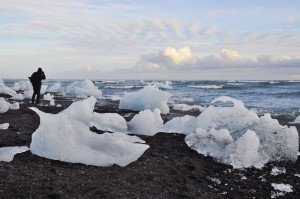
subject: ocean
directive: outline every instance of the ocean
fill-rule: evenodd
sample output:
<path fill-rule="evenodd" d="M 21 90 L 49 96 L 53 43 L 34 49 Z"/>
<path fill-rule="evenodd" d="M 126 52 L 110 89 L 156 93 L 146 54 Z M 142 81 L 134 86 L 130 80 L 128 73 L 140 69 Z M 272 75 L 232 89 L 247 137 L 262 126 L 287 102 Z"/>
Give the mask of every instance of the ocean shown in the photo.
<path fill-rule="evenodd" d="M 267 112 L 274 116 L 274 115 L 284 117 L 292 121 L 296 116 L 300 115 L 300 81 L 254 81 L 177 81 L 167 82 L 167 86 L 165 81 L 158 81 L 161 86 L 166 88 L 160 88 L 172 94 L 170 102 L 172 104 L 176 104 L 197 105 L 205 107 L 209 106 L 210 102 L 217 97 L 222 96 L 228 96 L 243 101 L 246 107 L 255 111 L 257 114 L 262 115 Z M 92 82 L 101 90 L 104 97 L 117 100 L 123 97 L 125 92 L 134 92 L 140 90 L 146 85 L 156 81 L 124 80 L 101 80 Z M 50 86 L 59 81 L 65 86 L 73 82 L 75 80 L 47 80 L 43 83 Z M 21 81 L 11 79 L 9 80 L 4 80 L 7 86 L 12 86 L 14 82 Z"/>

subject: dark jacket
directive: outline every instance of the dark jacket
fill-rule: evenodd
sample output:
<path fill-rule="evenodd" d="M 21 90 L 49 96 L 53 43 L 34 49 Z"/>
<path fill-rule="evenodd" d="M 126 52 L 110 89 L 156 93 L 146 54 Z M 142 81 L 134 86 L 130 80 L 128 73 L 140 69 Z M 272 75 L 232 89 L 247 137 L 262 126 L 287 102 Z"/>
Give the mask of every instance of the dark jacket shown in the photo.
<path fill-rule="evenodd" d="M 33 86 L 37 85 L 41 85 L 41 81 L 45 79 L 46 79 L 46 77 L 43 71 L 36 71 L 38 72 L 34 72 L 29 79 Z"/>

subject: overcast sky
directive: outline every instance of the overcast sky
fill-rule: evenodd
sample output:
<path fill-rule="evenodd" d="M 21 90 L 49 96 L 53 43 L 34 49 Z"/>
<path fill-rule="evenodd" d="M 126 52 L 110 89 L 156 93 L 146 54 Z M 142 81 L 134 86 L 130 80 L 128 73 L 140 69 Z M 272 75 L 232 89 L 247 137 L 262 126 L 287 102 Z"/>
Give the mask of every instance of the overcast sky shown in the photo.
<path fill-rule="evenodd" d="M 296 79 L 300 80 L 300 2 L 295 0 L 246 1 L 242 0 L 228 0 L 224 1 L 214 0 L 135 0 L 122 1 L 98 0 L 0 0 L 0 69 L 2 78 L 25 78 L 39 67 L 43 68 L 48 78 L 58 78 L 67 79 L 71 78 L 112 79 Z"/>

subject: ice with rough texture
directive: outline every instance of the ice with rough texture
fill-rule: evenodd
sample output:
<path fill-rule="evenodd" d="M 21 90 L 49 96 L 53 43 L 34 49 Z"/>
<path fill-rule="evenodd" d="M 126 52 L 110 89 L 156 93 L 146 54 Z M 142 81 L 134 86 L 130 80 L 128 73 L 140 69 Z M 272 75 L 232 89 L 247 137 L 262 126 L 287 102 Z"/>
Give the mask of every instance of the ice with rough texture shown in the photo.
<path fill-rule="evenodd" d="M 25 151 L 29 150 L 29 148 L 25 146 L 20 146 L 22 147 L 16 146 L 14 147 L 4 147 L 0 148 L 0 161 L 11 162 L 16 154 L 25 152 Z"/>
<path fill-rule="evenodd" d="M 272 119 L 269 113 L 259 118 L 256 113 L 247 109 L 241 101 L 224 96 L 212 100 L 213 105 L 220 102 L 225 103 L 224 106 L 217 106 L 211 105 L 196 118 L 191 118 L 190 116 L 172 119 L 164 125 L 164 129 L 168 132 L 186 133 L 191 133 L 186 141 L 190 143 L 195 142 L 195 143 L 200 142 L 202 138 L 193 134 L 198 128 L 203 129 L 201 134 L 209 134 L 204 139 L 212 139 L 213 144 L 217 138 L 211 135 L 212 128 L 217 131 L 226 129 L 230 134 L 234 141 L 224 148 L 224 153 L 219 154 L 217 146 L 214 154 L 209 146 L 201 144 L 197 145 L 193 145 L 193 148 L 199 152 L 213 156 L 216 160 L 224 163 L 233 165 L 234 168 L 250 167 L 252 166 L 260 168 L 266 163 L 270 161 L 296 161 L 298 157 L 299 137 L 296 127 L 289 127 L 280 125 L 276 119 Z M 193 141 L 190 139 L 196 139 Z"/>
<path fill-rule="evenodd" d="M 237 140 L 235 142 L 235 148 L 234 152 L 230 154 L 231 165 L 235 168 L 247 168 L 253 166 L 257 168 L 261 168 L 267 161 L 263 159 L 262 158 L 259 153 L 260 142 L 258 137 L 254 131 L 248 130 L 244 135 Z"/>
<path fill-rule="evenodd" d="M 160 114 L 160 110 L 159 109 L 155 109 L 153 112 L 149 110 L 142 111 L 138 114 L 134 116 L 132 120 L 129 122 L 128 123 L 128 130 L 132 133 L 142 135 L 146 135 L 151 136 L 155 134 L 160 131 L 163 125 L 163 121 Z"/>
<path fill-rule="evenodd" d="M 57 82 L 54 84 L 45 91 L 49 92 L 59 92 L 61 87 L 61 83 L 59 82 Z"/>
<path fill-rule="evenodd" d="M 149 109 L 152 111 L 157 108 L 160 109 L 163 114 L 165 114 L 169 113 L 169 110 L 168 101 L 171 96 L 171 94 L 165 91 L 161 91 L 160 89 L 155 86 L 151 85 L 147 85 L 149 86 L 146 86 L 142 89 L 136 92 L 129 93 L 125 93 L 125 94 L 124 98 L 120 100 L 119 108 L 122 109 L 128 109 L 137 111 L 141 111 Z"/>
<path fill-rule="evenodd" d="M 230 163 L 228 159 L 230 153 L 230 149 L 225 149 L 228 145 L 234 142 L 233 138 L 231 136 L 229 131 L 225 129 L 216 130 L 214 129 L 207 130 L 198 128 L 194 133 L 191 133 L 186 136 L 185 141 L 189 147 L 204 155 L 207 155 L 212 156 L 218 160 L 218 161 L 226 163 Z"/>
<path fill-rule="evenodd" d="M 77 98 L 78 97 L 85 98 L 91 96 L 93 96 L 97 98 L 101 98 L 102 97 L 102 93 L 98 88 L 97 86 L 94 86 L 93 82 L 87 79 L 83 81 L 76 81 L 69 85 L 65 88 L 65 93 L 68 94 L 75 94 Z"/>
<path fill-rule="evenodd" d="M 40 127 L 32 134 L 32 142 L 30 146 L 30 150 L 34 154 L 51 159 L 75 163 L 81 163 L 89 165 L 102 166 L 110 166 L 114 164 L 125 166 L 139 158 L 149 146 L 144 144 L 139 144 L 143 141 L 139 138 L 134 136 L 130 136 L 123 133 L 106 133 L 99 135 L 93 132 L 91 132 L 89 128 L 92 117 L 94 106 L 96 102 L 96 97 L 91 97 L 86 100 L 75 102 L 63 111 L 57 114 L 53 114 L 45 113 L 33 107 L 31 109 L 37 113 L 40 117 Z"/>
<path fill-rule="evenodd" d="M 173 118 L 173 119 L 167 122 L 163 125 L 163 131 L 166 132 L 171 133 L 175 133 L 188 134 L 189 132 L 193 132 L 196 128 L 196 117 L 187 115 L 185 115 L 185 116 Z"/>
<path fill-rule="evenodd" d="M 9 125 L 9 123 L 2 123 L 4 124 L 0 124 L 0 130 L 3 130 L 8 129 Z"/>
<path fill-rule="evenodd" d="M 24 100 L 24 96 L 20 93 L 18 94 L 17 94 L 11 97 L 10 99 L 15 100 Z"/>
<path fill-rule="evenodd" d="M 116 113 L 102 113 L 104 114 L 97 113 L 93 113 L 92 121 L 91 122 L 91 126 L 93 126 L 100 130 L 106 131 L 117 132 L 127 133 L 127 123 L 125 119 L 123 117 Z"/>

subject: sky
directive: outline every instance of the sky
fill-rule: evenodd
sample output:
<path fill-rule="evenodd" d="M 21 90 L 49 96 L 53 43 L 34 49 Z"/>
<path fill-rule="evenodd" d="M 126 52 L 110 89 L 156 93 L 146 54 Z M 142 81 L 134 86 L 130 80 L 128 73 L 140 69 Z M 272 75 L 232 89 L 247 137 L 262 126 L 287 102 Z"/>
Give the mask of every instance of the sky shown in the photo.
<path fill-rule="evenodd" d="M 195 79 L 204 80 L 275 79 L 300 80 L 300 2 L 296 0 L 253 0 L 249 1 L 243 0 L 150 0 L 63 0 L 0 0 L 0 78 L 26 78 L 39 67 L 43 68 L 48 79 L 147 79 Z"/>

